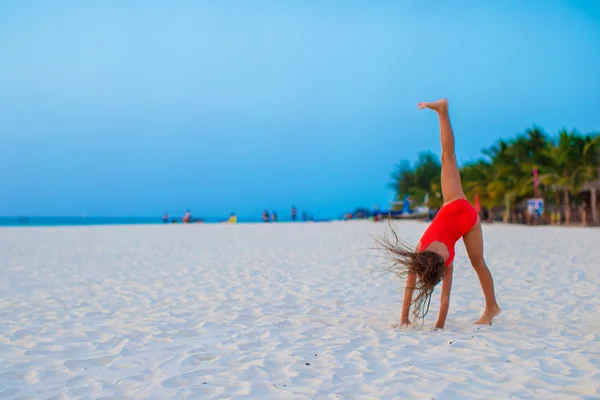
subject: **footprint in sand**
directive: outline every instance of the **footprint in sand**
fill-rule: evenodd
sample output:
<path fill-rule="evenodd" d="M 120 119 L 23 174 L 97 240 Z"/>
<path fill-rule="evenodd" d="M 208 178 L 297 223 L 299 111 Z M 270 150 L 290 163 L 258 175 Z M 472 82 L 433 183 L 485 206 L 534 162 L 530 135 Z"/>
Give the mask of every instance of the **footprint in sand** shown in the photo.
<path fill-rule="evenodd" d="M 107 340 L 108 341 L 98 343 L 97 348 L 97 349 L 104 350 L 109 350 L 118 347 L 122 346 L 128 342 L 129 340 L 128 338 L 118 337 L 114 337 Z"/>
<path fill-rule="evenodd" d="M 29 336 L 32 336 L 32 332 L 26 329 L 22 329 L 15 331 L 11 336 L 11 337 L 13 340 L 17 340 L 22 339 Z"/>
<path fill-rule="evenodd" d="M 194 329 L 179 329 L 176 333 L 175 331 L 174 337 L 180 337 L 189 338 L 201 336 L 202 332 L 198 330 Z"/>
<path fill-rule="evenodd" d="M 65 382 L 65 386 L 78 386 L 82 385 L 89 379 L 88 376 L 80 375 L 78 375 L 70 379 Z"/>
<path fill-rule="evenodd" d="M 115 356 L 106 356 L 104 357 L 95 358 L 80 360 L 69 360 L 65 361 L 64 365 L 71 369 L 77 369 L 81 368 L 106 366 L 113 362 L 117 357 Z"/>
<path fill-rule="evenodd" d="M 213 360 L 220 356 L 217 354 L 206 353 L 204 354 L 195 354 L 187 357 L 182 360 L 180 364 L 182 367 L 193 366 L 204 364 Z"/>
<path fill-rule="evenodd" d="M 189 386 L 200 383 L 205 379 L 196 371 L 193 371 L 165 379 L 162 383 L 162 387 L 173 389 L 181 387 Z"/>

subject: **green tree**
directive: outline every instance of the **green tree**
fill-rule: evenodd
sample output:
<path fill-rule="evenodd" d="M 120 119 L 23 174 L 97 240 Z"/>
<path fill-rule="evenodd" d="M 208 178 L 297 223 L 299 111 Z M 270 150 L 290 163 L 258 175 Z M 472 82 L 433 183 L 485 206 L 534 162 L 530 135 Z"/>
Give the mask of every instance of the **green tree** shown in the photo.
<path fill-rule="evenodd" d="M 594 152 L 595 148 L 593 144 L 594 138 L 590 135 L 583 136 L 574 130 L 570 131 L 562 129 L 558 134 L 553 143 L 547 150 L 547 163 L 541 167 L 542 173 L 540 176 L 540 181 L 551 188 L 555 191 L 563 191 L 562 204 L 565 211 L 565 222 L 570 225 L 571 219 L 571 196 L 579 193 L 586 181 L 592 180 L 597 177 L 597 165 Z"/>
<path fill-rule="evenodd" d="M 597 179 L 600 166 L 600 137 L 599 133 L 583 135 L 575 130 L 570 131 L 563 129 L 555 136 L 549 136 L 540 127 L 534 126 L 511 139 L 499 139 L 491 146 L 483 150 L 484 157 L 464 165 L 460 168 L 463 188 L 469 200 L 473 201 L 477 194 L 480 198 L 481 204 L 491 209 L 500 205 L 505 205 L 505 221 L 515 221 L 515 206 L 521 201 L 534 195 L 534 168 L 538 170 L 539 195 L 547 199 L 555 198 L 557 203 L 565 207 L 567 224 L 570 220 L 571 199 L 579 194 L 586 182 Z M 395 190 L 400 200 L 407 194 L 418 202 L 429 192 L 429 207 L 440 206 L 442 202 L 440 176 L 441 165 L 437 156 L 430 152 L 419 153 L 417 161 L 412 165 L 406 161 L 399 164 L 392 176 L 390 187 Z"/>
<path fill-rule="evenodd" d="M 418 154 L 416 162 L 412 165 L 407 161 L 403 161 L 398 164 L 395 170 L 391 175 L 388 187 L 396 191 L 396 196 L 398 200 L 402 200 L 407 193 L 413 202 L 422 203 L 426 195 L 430 193 L 432 182 L 438 181 L 441 173 L 441 164 L 438 156 L 431 152 L 422 152 Z"/>
<path fill-rule="evenodd" d="M 392 173 L 390 177 L 390 181 L 388 187 L 396 192 L 396 199 L 398 200 L 404 198 L 405 195 L 409 193 L 410 189 L 415 186 L 416 182 L 413 169 L 411 165 L 408 161 L 405 160 L 400 162 Z"/>
<path fill-rule="evenodd" d="M 474 202 L 476 196 L 479 195 L 481 204 L 486 207 L 491 208 L 496 204 L 496 199 L 491 196 L 488 188 L 494 177 L 494 171 L 491 163 L 484 159 L 480 159 L 473 162 L 464 164 L 461 170 L 461 178 L 464 192 L 469 200 Z"/>

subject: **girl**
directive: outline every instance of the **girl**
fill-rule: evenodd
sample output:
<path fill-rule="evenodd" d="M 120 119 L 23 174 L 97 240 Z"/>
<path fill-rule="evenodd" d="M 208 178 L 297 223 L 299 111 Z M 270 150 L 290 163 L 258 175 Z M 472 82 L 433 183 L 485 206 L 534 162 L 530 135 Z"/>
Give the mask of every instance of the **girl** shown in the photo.
<path fill-rule="evenodd" d="M 410 326 L 409 314 L 411 303 L 415 305 L 414 318 L 424 318 L 428 311 L 432 293 L 436 285 L 442 280 L 441 304 L 436 328 L 443 329 L 448 311 L 453 271 L 453 262 L 455 251 L 455 244 L 461 237 L 466 247 L 469 259 L 479 278 L 485 298 L 486 309 L 476 324 L 491 324 L 493 318 L 502 312 L 495 299 L 493 278 L 484 260 L 482 231 L 479 217 L 475 209 L 468 202 L 462 188 L 461 180 L 455 157 L 455 141 L 449 117 L 447 99 L 442 99 L 437 101 L 418 103 L 418 109 L 428 108 L 435 111 L 439 118 L 442 155 L 441 185 L 444 204 L 431 223 L 416 246 L 416 251 L 412 251 L 395 237 L 394 243 L 385 238 L 379 241 L 392 260 L 393 266 L 388 270 L 406 278 L 406 289 L 403 302 L 400 326 Z M 416 289 L 417 295 L 413 302 L 413 293 Z"/>

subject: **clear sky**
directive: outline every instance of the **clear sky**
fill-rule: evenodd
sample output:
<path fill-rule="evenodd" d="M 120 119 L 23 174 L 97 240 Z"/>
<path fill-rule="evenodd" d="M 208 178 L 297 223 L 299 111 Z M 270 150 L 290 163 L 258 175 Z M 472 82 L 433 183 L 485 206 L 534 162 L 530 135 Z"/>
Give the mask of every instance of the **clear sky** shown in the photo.
<path fill-rule="evenodd" d="M 564 126 L 585 132 L 600 129 L 600 6 L 594 1 L 523 0 L 317 1 L 179 1 L 175 0 L 39 1 L 3 0 L 0 4 L 0 128 L 2 156 L 0 160 L 0 215 L 75 216 L 152 216 L 167 211 L 180 216 L 187 207 L 197 216 L 225 216 L 234 210 L 241 218 L 258 217 L 263 209 L 274 210 L 287 219 L 291 203 L 320 217 L 335 217 L 358 206 L 388 205 L 394 194 L 386 188 L 392 169 L 402 159 L 415 160 L 418 152 L 429 149 L 440 153 L 436 120 L 431 113 L 416 111 L 416 101 L 449 97 L 460 163 L 473 159 L 497 138 L 512 136 L 535 124 L 552 133 Z"/>

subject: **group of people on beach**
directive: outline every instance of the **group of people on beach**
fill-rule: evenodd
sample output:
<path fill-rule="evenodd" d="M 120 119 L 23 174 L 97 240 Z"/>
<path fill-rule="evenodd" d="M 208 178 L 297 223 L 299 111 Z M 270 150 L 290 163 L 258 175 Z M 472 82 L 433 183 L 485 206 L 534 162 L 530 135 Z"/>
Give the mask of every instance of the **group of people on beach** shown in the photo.
<path fill-rule="evenodd" d="M 190 210 L 189 209 L 185 211 L 184 215 L 181 219 L 181 223 L 187 224 L 192 223 L 202 223 L 204 222 L 202 218 L 193 218 L 193 217 Z M 180 222 L 178 218 L 170 218 L 168 212 L 165 212 L 162 217 L 162 222 L 165 223 L 178 223 Z"/>
<path fill-rule="evenodd" d="M 170 218 L 168 212 L 165 212 L 162 217 L 162 223 L 178 223 L 180 222 L 184 224 L 195 223 L 202 223 L 204 222 L 202 218 L 195 218 L 191 215 L 191 210 L 187 209 L 180 221 L 178 218 Z M 262 221 L 267 223 L 272 222 L 278 222 L 278 216 L 275 211 L 271 212 L 264 210 L 262 214 Z M 296 206 L 292 205 L 291 207 L 290 218 L 292 222 L 296 222 L 298 219 L 298 212 Z M 310 221 L 314 220 L 314 217 L 310 216 L 307 211 L 302 211 L 301 221 Z M 237 216 L 233 211 L 227 220 L 222 222 L 237 223 Z"/>
<path fill-rule="evenodd" d="M 265 209 L 262 214 L 262 221 L 266 223 L 273 222 L 278 222 L 278 214 L 274 211 L 270 213 Z M 290 218 L 292 222 L 298 221 L 298 212 L 296 206 L 292 204 L 291 209 Z M 310 221 L 314 220 L 314 217 L 310 216 L 307 211 L 303 211 L 302 214 L 301 220 L 307 222 L 305 221 Z"/>

